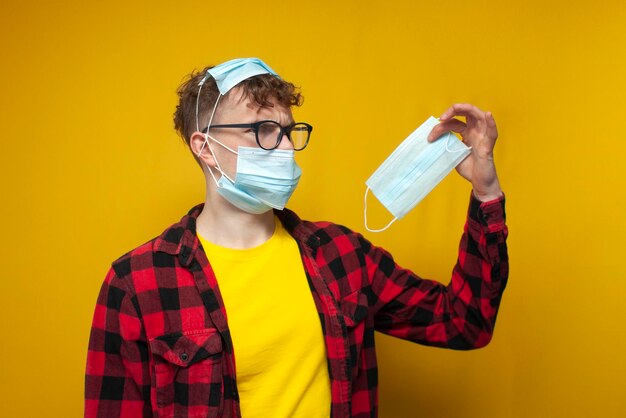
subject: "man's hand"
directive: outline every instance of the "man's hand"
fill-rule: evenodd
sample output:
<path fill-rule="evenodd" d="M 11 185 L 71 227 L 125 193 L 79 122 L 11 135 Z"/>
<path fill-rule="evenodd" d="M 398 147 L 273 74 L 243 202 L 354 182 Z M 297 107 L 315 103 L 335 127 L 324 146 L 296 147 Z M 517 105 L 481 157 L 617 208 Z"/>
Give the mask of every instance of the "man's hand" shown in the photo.
<path fill-rule="evenodd" d="M 439 124 L 434 127 L 427 139 L 431 142 L 442 136 L 445 132 L 452 131 L 460 134 L 465 144 L 472 147 L 472 153 L 460 163 L 456 168 L 459 174 L 472 183 L 474 195 L 481 201 L 488 201 L 501 197 L 502 191 L 497 176 L 493 156 L 493 151 L 498 134 L 494 118 L 490 112 L 484 112 L 480 109 L 470 104 L 454 104 L 441 115 Z M 466 117 L 466 123 L 454 118 L 456 116 L 462 116 Z"/>

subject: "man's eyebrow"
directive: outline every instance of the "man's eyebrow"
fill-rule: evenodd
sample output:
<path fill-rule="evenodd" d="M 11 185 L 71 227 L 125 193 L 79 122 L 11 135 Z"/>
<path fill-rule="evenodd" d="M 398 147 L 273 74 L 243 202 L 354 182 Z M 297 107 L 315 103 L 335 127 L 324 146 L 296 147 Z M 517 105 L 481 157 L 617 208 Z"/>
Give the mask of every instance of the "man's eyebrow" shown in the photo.
<path fill-rule="evenodd" d="M 279 124 L 281 123 L 277 120 L 273 118 L 271 119 L 265 119 L 257 118 L 257 119 L 249 123 L 254 123 L 262 121 L 271 121 L 276 123 L 284 127 L 292 125 L 295 123 L 295 120 L 291 118 L 292 119 L 289 119 L 285 125 Z"/>

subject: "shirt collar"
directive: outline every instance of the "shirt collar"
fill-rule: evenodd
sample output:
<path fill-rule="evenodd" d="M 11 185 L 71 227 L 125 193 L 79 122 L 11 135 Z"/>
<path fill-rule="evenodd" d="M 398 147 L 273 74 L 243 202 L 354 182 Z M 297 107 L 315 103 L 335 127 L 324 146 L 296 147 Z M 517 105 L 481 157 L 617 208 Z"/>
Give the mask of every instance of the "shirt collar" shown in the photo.
<path fill-rule="evenodd" d="M 282 211 L 274 210 L 275 215 L 279 218 L 285 228 L 297 241 L 310 247 L 314 252 L 320 244 L 320 238 L 315 233 L 316 230 L 311 223 L 302 221 L 294 212 L 288 209 L 283 209 Z"/>
<path fill-rule="evenodd" d="M 189 265 L 200 245 L 196 232 L 196 221 L 204 206 L 204 202 L 195 206 L 177 223 L 165 230 L 160 236 L 156 238 L 154 245 L 154 251 L 178 256 L 182 265 Z M 308 222 L 304 222 L 292 211 L 287 208 L 281 211 L 275 210 L 274 212 L 285 228 L 297 241 L 308 246 L 313 250 L 317 248 L 320 242 L 319 237 L 315 236 L 315 231 Z"/>

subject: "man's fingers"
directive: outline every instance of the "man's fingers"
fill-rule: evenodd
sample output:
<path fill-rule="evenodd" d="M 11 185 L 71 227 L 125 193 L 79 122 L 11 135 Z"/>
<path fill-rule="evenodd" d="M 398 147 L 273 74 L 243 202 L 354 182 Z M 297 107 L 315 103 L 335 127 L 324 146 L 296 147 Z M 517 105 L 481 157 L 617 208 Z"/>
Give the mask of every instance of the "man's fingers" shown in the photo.
<path fill-rule="evenodd" d="M 493 138 L 497 138 L 498 135 L 497 128 L 495 121 L 491 112 L 486 112 L 487 133 L 489 137 Z"/>
<path fill-rule="evenodd" d="M 463 116 L 474 119 L 477 121 L 482 121 L 485 115 L 483 111 L 475 106 L 465 103 L 461 103 L 459 104 L 454 104 L 441 115 L 440 120 L 443 121 L 449 120 L 455 116 Z"/>
<path fill-rule="evenodd" d="M 461 133 L 465 130 L 466 124 L 461 121 L 457 119 L 450 119 L 435 126 L 431 131 L 427 139 L 430 143 L 431 142 L 442 136 L 445 132 L 451 131 Z"/>

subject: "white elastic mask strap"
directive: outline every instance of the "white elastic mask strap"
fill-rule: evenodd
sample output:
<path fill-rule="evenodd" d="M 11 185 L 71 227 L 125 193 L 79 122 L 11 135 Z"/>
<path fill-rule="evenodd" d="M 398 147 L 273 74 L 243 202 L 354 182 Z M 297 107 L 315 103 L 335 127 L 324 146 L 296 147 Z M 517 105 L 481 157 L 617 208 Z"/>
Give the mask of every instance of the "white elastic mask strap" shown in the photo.
<path fill-rule="evenodd" d="M 222 95 L 218 95 L 215 103 L 211 113 L 209 122 L 207 126 L 207 132 L 205 135 L 205 140 L 202 145 L 198 153 L 198 158 L 202 153 L 203 149 L 208 142 L 209 132 L 210 127 L 220 99 Z M 196 102 L 196 120 L 197 132 L 200 132 L 199 126 L 198 109 L 199 99 L 201 90 L 205 80 L 203 79 L 201 82 Z"/>
<path fill-rule="evenodd" d="M 371 188 L 367 187 L 364 198 L 364 221 L 365 227 L 368 231 L 373 232 L 380 232 L 384 231 L 390 227 L 398 218 L 396 217 L 389 222 L 384 228 L 380 229 L 372 229 L 368 226 L 367 221 L 367 197 L 370 189 Z"/>
<path fill-rule="evenodd" d="M 208 140 L 210 138 L 225 148 L 232 152 L 237 153 L 217 140 L 213 137 L 209 135 L 210 126 L 211 126 L 221 95 L 218 95 L 210 116 L 209 122 L 207 126 L 207 132 L 205 135 L 205 140 L 202 145 L 199 151 L 198 156 L 202 154 L 204 147 L 208 145 L 208 147 L 216 163 L 218 172 L 229 180 L 234 183 L 234 181 L 222 170 L 218 160 Z M 199 132 L 198 106 L 200 93 L 204 80 L 200 85 L 198 96 L 196 103 L 196 119 L 197 129 Z M 219 187 L 217 179 L 211 168 L 207 163 L 206 165 L 216 185 Z"/>
<path fill-rule="evenodd" d="M 224 174 L 219 166 L 218 160 L 217 159 L 213 151 L 209 142 L 208 141 L 208 136 L 209 135 L 205 134 L 205 140 L 203 143 L 198 155 L 202 155 L 201 154 L 206 144 L 207 145 L 208 145 L 209 150 L 215 161 L 217 165 L 217 169 L 223 176 Z M 212 169 L 209 165 L 205 163 L 206 166 L 217 187 L 219 187 L 219 185 L 217 179 L 214 174 Z"/>
<path fill-rule="evenodd" d="M 208 134 L 207 135 L 208 137 L 221 146 L 232 153 L 236 155 L 239 155 L 238 152 L 227 146 L 215 138 Z"/>
<path fill-rule="evenodd" d="M 204 164 L 206 165 L 208 170 L 209 170 L 211 176 L 214 181 L 214 182 L 219 189 L 219 186 L 218 181 L 213 172 L 211 168 L 208 164 Z"/>
<path fill-rule="evenodd" d="M 210 143 L 207 140 L 206 142 L 208 145 L 210 151 L 216 163 L 217 167 L 216 169 L 220 172 L 220 174 L 228 179 L 232 183 L 234 183 L 234 179 L 233 181 L 222 169 Z M 212 171 L 211 174 L 213 175 Z M 215 179 L 214 175 L 213 178 Z M 211 139 L 213 139 L 212 136 Z"/>
<path fill-rule="evenodd" d="M 195 112 L 196 126 L 196 131 L 200 132 L 199 125 L 199 100 L 201 92 L 203 85 L 206 80 L 208 73 L 207 74 L 199 84 L 199 88 L 196 100 Z"/>
<path fill-rule="evenodd" d="M 457 150 L 453 150 L 449 148 L 449 143 L 451 138 L 454 138 L 454 135 L 451 133 L 453 132 L 448 132 L 448 135 L 446 139 L 445 147 L 447 152 L 451 152 L 455 153 L 458 152 L 462 152 L 466 150 L 463 148 Z M 467 147 L 471 150 L 472 149 L 471 145 L 470 147 Z"/>
<path fill-rule="evenodd" d="M 200 153 L 201 153 L 204 147 L 204 145 L 208 143 L 208 138 L 212 139 L 212 140 L 220 145 L 224 148 L 238 156 L 238 152 L 227 146 L 212 136 L 209 133 L 212 123 L 217 107 L 219 101 L 222 96 L 220 94 L 217 98 L 209 120 L 209 122 L 207 126 L 207 132 L 205 135 L 205 141 L 200 151 Z M 218 166 L 219 168 L 219 162 L 218 164 L 217 162 Z"/>
<path fill-rule="evenodd" d="M 196 100 L 195 112 L 196 126 L 196 130 L 200 132 L 199 125 L 199 100 L 201 93 L 202 88 L 204 84 L 210 75 L 211 74 L 207 71 L 205 75 L 199 84 L 199 88 Z M 212 112 L 209 124 L 210 127 L 210 125 L 217 107 L 217 105 L 221 96 L 222 95 L 218 95 L 217 99 Z"/>

